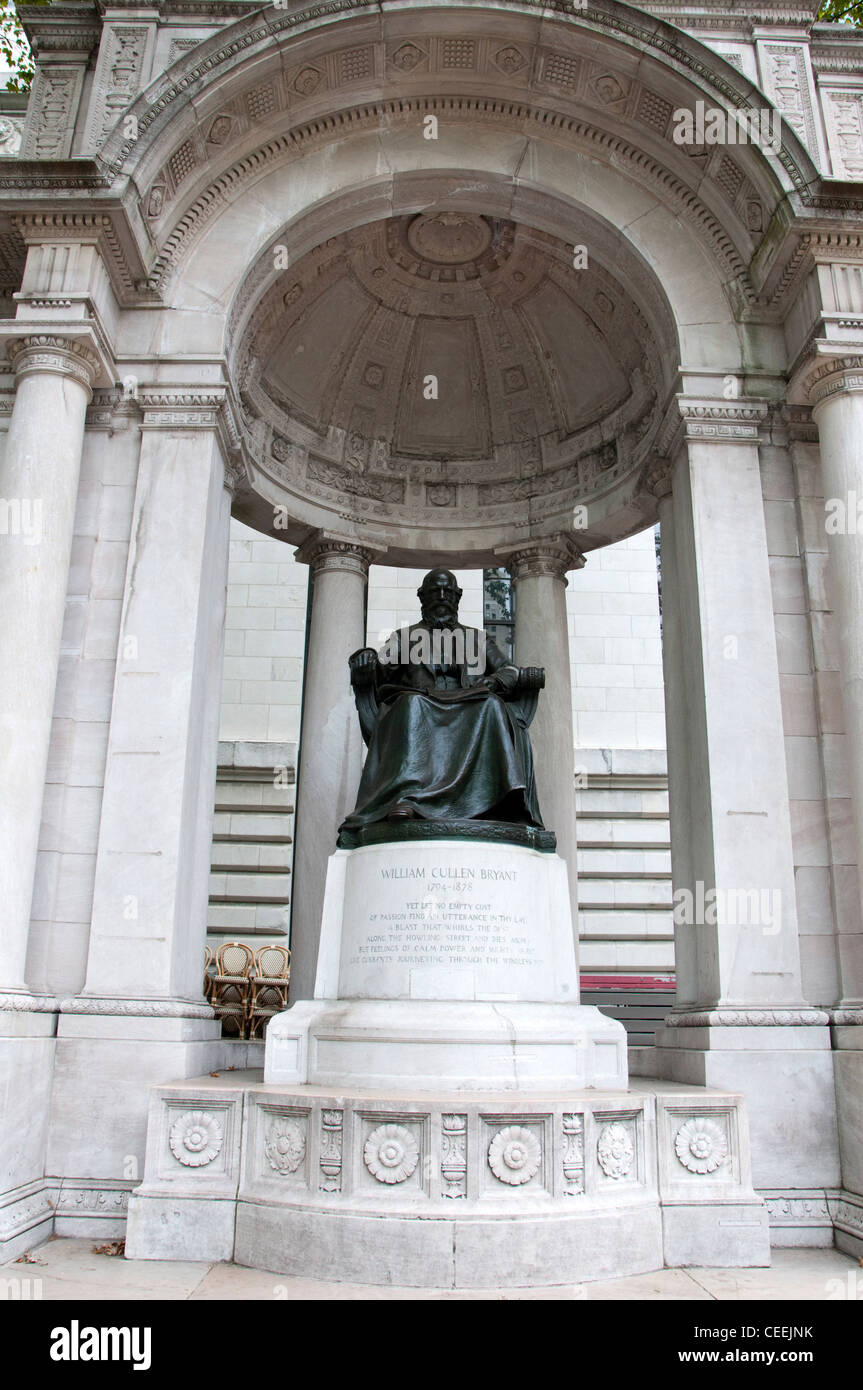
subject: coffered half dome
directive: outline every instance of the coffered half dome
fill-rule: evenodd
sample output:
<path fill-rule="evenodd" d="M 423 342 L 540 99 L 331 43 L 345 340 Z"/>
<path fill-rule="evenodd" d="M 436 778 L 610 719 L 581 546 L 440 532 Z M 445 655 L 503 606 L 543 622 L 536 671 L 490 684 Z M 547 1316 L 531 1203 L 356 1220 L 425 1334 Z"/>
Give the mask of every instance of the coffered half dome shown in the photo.
<path fill-rule="evenodd" d="M 452 530 L 454 551 L 463 550 L 469 533 L 491 555 L 494 537 L 532 527 L 570 530 L 576 505 L 615 487 L 643 463 L 659 423 L 665 395 L 662 357 L 645 315 L 617 278 L 576 241 L 570 244 L 526 224 L 449 205 L 369 223 L 329 239 L 273 280 L 250 319 L 238 363 L 239 384 L 256 465 L 291 493 L 298 517 L 334 510 L 340 519 L 377 524 L 397 548 L 409 529 L 415 554 L 418 531 Z"/>

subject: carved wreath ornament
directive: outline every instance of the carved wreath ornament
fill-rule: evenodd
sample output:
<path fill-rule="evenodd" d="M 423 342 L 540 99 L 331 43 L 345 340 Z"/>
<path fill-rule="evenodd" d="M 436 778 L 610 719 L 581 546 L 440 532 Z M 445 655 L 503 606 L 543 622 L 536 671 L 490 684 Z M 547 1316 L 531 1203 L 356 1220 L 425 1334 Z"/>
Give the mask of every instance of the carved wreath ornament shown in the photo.
<path fill-rule="evenodd" d="M 172 1153 L 179 1162 L 187 1166 L 198 1167 L 212 1162 L 220 1153 L 224 1140 L 224 1130 L 221 1120 L 214 1115 L 201 1111 L 187 1111 L 176 1119 L 170 1130 L 169 1142 Z"/>
<path fill-rule="evenodd" d="M 680 1163 L 692 1173 L 701 1174 L 713 1172 L 725 1162 L 728 1155 L 728 1142 L 723 1128 L 711 1117 L 693 1117 L 683 1123 L 675 1138 L 675 1150 Z"/>
<path fill-rule="evenodd" d="M 282 1116 L 274 1119 L 269 1128 L 265 1144 L 265 1153 L 271 1167 L 281 1175 L 285 1176 L 296 1171 L 304 1159 L 306 1150 L 306 1140 L 304 1128 L 300 1121 L 289 1117 Z"/>
<path fill-rule="evenodd" d="M 488 1162 L 492 1172 L 498 1180 L 510 1185 L 518 1185 L 530 1182 L 539 1170 L 541 1159 L 541 1146 L 535 1134 L 522 1126 L 507 1126 L 499 1130 L 491 1142 L 488 1153 Z"/>
<path fill-rule="evenodd" d="M 408 1179 L 416 1169 L 419 1157 L 419 1148 L 416 1140 L 407 1128 L 398 1124 L 391 1123 L 379 1126 L 370 1134 L 365 1143 L 363 1153 L 364 1161 L 369 1171 L 378 1181 L 388 1184 L 401 1183 Z"/>
<path fill-rule="evenodd" d="M 617 1179 L 625 1177 L 631 1169 L 635 1154 L 633 1140 L 629 1131 L 624 1124 L 616 1122 L 605 1126 L 600 1133 L 597 1145 L 597 1160 L 604 1173 L 610 1178 Z"/>

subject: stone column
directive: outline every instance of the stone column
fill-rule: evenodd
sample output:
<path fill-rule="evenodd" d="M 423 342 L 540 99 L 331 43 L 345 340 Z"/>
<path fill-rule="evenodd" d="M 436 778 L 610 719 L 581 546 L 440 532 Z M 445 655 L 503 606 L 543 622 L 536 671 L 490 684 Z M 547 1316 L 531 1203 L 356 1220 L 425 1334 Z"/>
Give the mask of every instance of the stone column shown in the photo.
<path fill-rule="evenodd" d="M 31 904 L 81 459 L 86 409 L 98 368 L 98 358 L 85 346 L 69 338 L 41 335 L 10 341 L 6 349 L 16 371 L 16 393 L 0 480 L 8 526 L 0 541 L 0 748 L 0 902 L 4 925 L 0 985 L 8 1007 L 38 1007 L 38 1001 L 26 995 L 24 974 Z"/>
<path fill-rule="evenodd" d="M 856 853 L 863 920 L 863 714 L 863 531 L 859 519 L 863 514 L 863 357 L 841 357 L 819 363 L 809 376 L 809 394 L 819 434 L 832 598 L 835 607 L 847 754 L 855 811 Z M 859 933 L 840 942 L 840 964 L 843 998 L 839 1005 L 843 1026 L 863 1025 L 863 936 Z"/>
<path fill-rule="evenodd" d="M 836 355 L 817 362 L 808 374 L 808 393 L 819 435 L 832 599 L 836 614 L 846 747 L 854 806 L 858 881 L 863 922 L 863 526 L 859 523 L 863 513 L 863 356 Z M 863 1113 L 859 1099 L 863 1093 L 863 935 L 859 930 L 842 933 L 838 942 L 842 999 L 832 1012 L 836 1092 L 839 1120 L 841 1180 L 845 1195 L 835 1212 L 837 1246 L 851 1254 L 863 1255 Z"/>
<path fill-rule="evenodd" d="M 666 740 L 673 888 L 687 888 L 691 882 L 690 862 L 689 757 L 688 705 L 681 623 L 680 591 L 677 577 L 671 461 L 658 458 L 650 464 L 644 475 L 645 489 L 657 498 L 660 528 L 662 579 L 662 649 L 665 691 Z M 677 1006 L 693 1006 L 698 999 L 697 978 L 689 926 L 675 923 L 675 965 Z"/>
<path fill-rule="evenodd" d="M 672 796 L 672 851 L 684 842 L 684 862 L 674 864 L 676 937 L 682 991 L 676 1007 L 656 1036 L 660 1073 L 682 1082 L 739 1089 L 749 1098 L 756 1186 L 813 1186 L 836 1181 L 835 1119 L 826 1013 L 808 1007 L 802 998 L 790 819 L 775 631 L 758 451 L 759 424 L 768 409 L 765 402 L 678 399 L 684 425 L 669 453 L 674 459 L 672 508 L 664 511 L 665 525 L 672 514 L 673 562 L 663 576 L 663 616 L 671 634 L 665 669 L 670 682 L 668 723 L 670 776 L 686 784 Z"/>
<path fill-rule="evenodd" d="M 509 566 L 515 582 L 515 661 L 518 666 L 544 666 L 547 679 L 530 732 L 540 808 L 545 826 L 556 832 L 559 853 L 567 863 L 576 944 L 578 936 L 577 895 L 577 869 L 571 669 L 565 591 L 567 586 L 566 571 L 583 566 L 584 556 L 569 536 L 560 535 L 527 543 L 510 553 Z"/>
<path fill-rule="evenodd" d="M 312 567 L 310 629 L 305 671 L 299 750 L 291 928 L 292 972 L 291 1001 L 313 997 L 327 863 L 336 846 L 338 826 L 354 807 L 362 768 L 362 738 L 349 678 L 348 656 L 365 644 L 365 594 L 372 551 L 353 541 L 318 533 L 296 550 L 296 559 Z"/>

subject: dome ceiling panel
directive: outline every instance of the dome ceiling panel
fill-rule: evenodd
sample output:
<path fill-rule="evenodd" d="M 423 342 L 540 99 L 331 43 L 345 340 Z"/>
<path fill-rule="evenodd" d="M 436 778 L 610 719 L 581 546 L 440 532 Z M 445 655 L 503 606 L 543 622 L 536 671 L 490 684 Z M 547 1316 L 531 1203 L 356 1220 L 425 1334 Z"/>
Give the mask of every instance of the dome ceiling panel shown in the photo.
<path fill-rule="evenodd" d="M 447 205 L 442 209 L 383 219 L 328 238 L 262 289 L 239 346 L 237 376 L 258 466 L 293 497 L 298 515 L 316 516 L 315 525 L 353 520 L 409 532 L 424 528 L 437 538 L 453 529 L 464 537 L 479 524 L 500 540 L 503 528 L 572 527 L 573 506 L 587 495 L 611 497 L 624 479 L 636 477 L 655 437 L 665 401 L 663 353 L 631 291 L 599 262 L 575 269 L 572 245 L 526 224 Z"/>

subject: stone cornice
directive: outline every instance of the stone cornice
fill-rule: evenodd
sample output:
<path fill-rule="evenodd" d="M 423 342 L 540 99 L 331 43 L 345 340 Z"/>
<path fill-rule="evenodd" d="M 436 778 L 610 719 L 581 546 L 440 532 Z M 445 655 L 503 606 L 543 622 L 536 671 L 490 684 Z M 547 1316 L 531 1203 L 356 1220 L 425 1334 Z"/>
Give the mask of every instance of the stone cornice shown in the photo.
<path fill-rule="evenodd" d="M 59 1005 L 59 1011 L 64 1014 L 132 1017 L 183 1018 L 213 1020 L 213 1009 L 204 1003 L 191 1000 L 119 997 L 101 997 L 81 995 L 63 999 Z"/>

